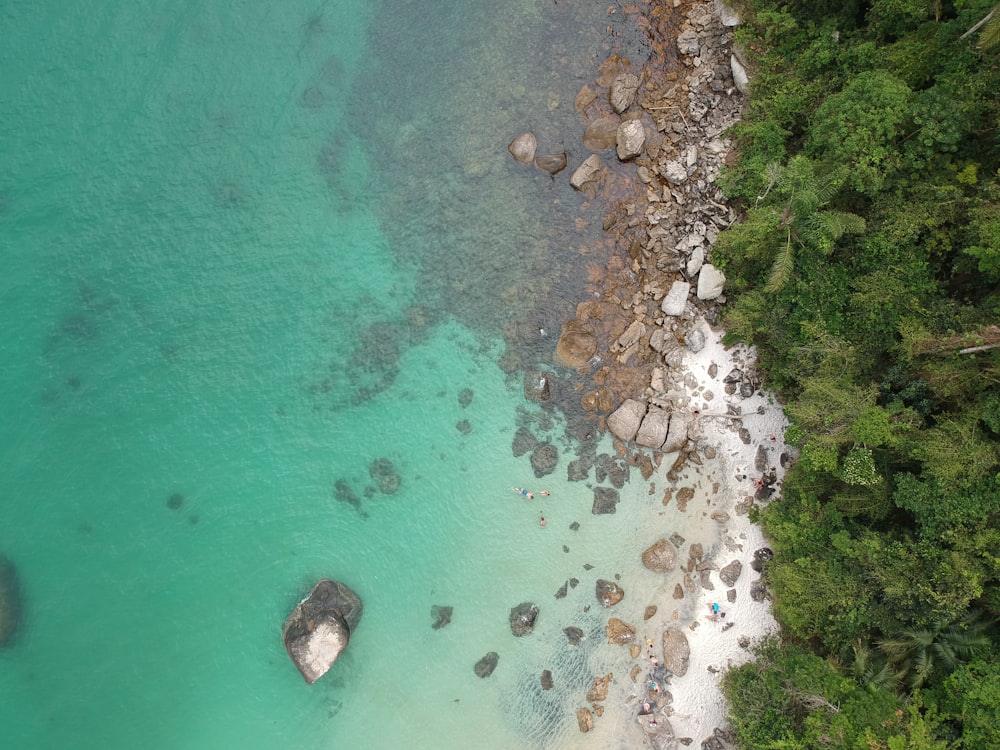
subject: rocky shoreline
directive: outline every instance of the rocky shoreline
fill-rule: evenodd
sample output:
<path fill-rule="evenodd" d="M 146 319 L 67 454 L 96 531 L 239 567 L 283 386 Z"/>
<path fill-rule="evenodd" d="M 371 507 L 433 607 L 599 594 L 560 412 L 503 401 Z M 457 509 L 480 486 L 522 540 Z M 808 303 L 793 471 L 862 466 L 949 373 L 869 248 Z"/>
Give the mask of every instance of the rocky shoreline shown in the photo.
<path fill-rule="evenodd" d="M 718 235 L 738 219 L 716 182 L 734 152 L 724 132 L 740 118 L 747 88 L 747 71 L 732 43 L 738 17 L 721 3 L 666 0 L 645 6 L 639 24 L 649 29 L 652 55 L 641 67 L 613 54 L 575 97 L 586 145 L 593 153 L 573 164 L 562 154 L 536 156 L 537 142 L 530 132 L 517 136 L 508 149 L 515 160 L 553 174 L 571 168 L 570 184 L 590 199 L 581 205 L 582 216 L 604 205 L 603 228 L 614 248 L 606 268 L 590 268 L 592 298 L 578 304 L 575 317 L 563 323 L 555 353 L 557 365 L 572 371 L 572 388 L 555 386 L 559 374 L 536 370 L 525 372 L 525 396 L 540 403 L 553 399 L 566 415 L 569 433 L 590 438 L 589 426 L 614 434 L 619 457 L 640 468 L 647 481 L 662 467 L 668 484 L 662 504 L 675 499 L 681 512 L 694 491 L 677 485 L 697 474 L 712 487 L 710 523 L 718 524 L 725 542 L 709 550 L 692 542 L 672 603 L 687 599 L 685 610 L 674 609 L 657 642 L 648 638 L 644 649 L 634 626 L 613 617 L 608 621 L 608 642 L 629 646 L 627 703 L 652 748 L 675 748 L 696 741 L 682 730 L 683 723 L 710 750 L 731 747 L 716 677 L 727 664 L 749 658 L 746 645 L 771 627 L 774 621 L 742 603 L 750 599 L 766 609 L 764 584 L 740 575 L 745 566 L 760 570 L 764 540 L 745 516 L 754 502 L 770 499 L 792 454 L 779 438 L 785 422 L 780 408 L 760 388 L 751 351 L 724 349 L 716 325 L 725 297 L 725 275 L 707 260 Z M 590 732 L 604 711 L 612 674 L 596 676 L 577 715 L 580 732 Z M 702 619 L 719 624 L 712 609 L 713 572 L 726 589 L 724 600 L 733 613 L 757 620 L 726 636 L 735 621 L 697 632 Z M 664 539 L 642 553 L 649 570 L 673 571 L 683 539 Z M 570 479 L 585 477 L 590 464 L 584 439 L 579 458 L 569 465 Z M 614 501 L 595 488 L 594 513 L 614 512 Z M 515 438 L 515 456 L 532 449 L 530 435 Z M 648 604 L 642 630 L 656 623 L 657 604 Z M 679 677 L 688 696 L 670 695 Z M 711 655 L 696 653 L 702 639 L 711 644 Z M 703 669 L 688 676 L 689 662 Z M 679 714 L 677 727 L 668 719 Z"/>

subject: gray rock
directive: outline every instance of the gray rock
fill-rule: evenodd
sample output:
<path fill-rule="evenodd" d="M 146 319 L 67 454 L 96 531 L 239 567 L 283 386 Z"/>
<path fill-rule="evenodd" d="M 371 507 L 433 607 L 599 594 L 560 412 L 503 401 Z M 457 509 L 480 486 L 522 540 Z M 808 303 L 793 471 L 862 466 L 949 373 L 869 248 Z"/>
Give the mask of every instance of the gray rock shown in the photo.
<path fill-rule="evenodd" d="M 342 583 L 322 578 L 313 588 L 308 596 L 298 603 L 284 623 L 282 634 L 282 639 L 289 656 L 308 684 L 312 684 L 326 673 L 347 646 L 352 632 L 360 622 L 363 610 L 362 602 L 355 592 Z"/>
<path fill-rule="evenodd" d="M 583 630 L 578 627 L 570 626 L 565 628 L 563 632 L 566 634 L 568 641 L 570 645 L 579 645 L 584 636 Z"/>
<path fill-rule="evenodd" d="M 676 160 L 669 160 L 664 162 L 660 166 L 660 172 L 662 177 L 668 182 L 675 185 L 680 185 L 687 181 L 688 175 L 685 165 Z"/>
<path fill-rule="evenodd" d="M 498 663 L 499 657 L 497 652 L 489 652 L 477 662 L 474 668 L 475 674 L 481 678 L 489 677 L 494 671 Z"/>
<path fill-rule="evenodd" d="M 616 136 L 617 152 L 618 158 L 623 161 L 627 161 L 636 157 L 642 153 L 645 143 L 645 131 L 642 124 L 639 120 L 628 120 L 619 125 Z"/>
<path fill-rule="evenodd" d="M 734 53 L 730 59 L 730 64 L 735 86 L 739 92 L 745 95 L 749 93 L 749 78 L 745 67 Z"/>
<path fill-rule="evenodd" d="M 533 471 L 536 478 L 541 478 L 553 472 L 558 464 L 558 450 L 552 443 L 547 443 L 538 447 L 532 452 L 530 460 Z"/>
<path fill-rule="evenodd" d="M 548 690 L 553 688 L 554 684 L 552 674 L 550 670 L 547 669 L 542 672 L 540 679 L 540 683 L 542 690 Z"/>
<path fill-rule="evenodd" d="M 677 550 L 667 539 L 660 539 L 642 553 L 642 561 L 645 567 L 654 572 L 663 573 L 672 571 L 676 567 L 677 555 Z"/>
<path fill-rule="evenodd" d="M 712 300 L 717 298 L 722 294 L 726 279 L 725 274 L 720 270 L 711 264 L 705 263 L 701 269 L 698 279 L 697 297 L 701 300 Z"/>
<path fill-rule="evenodd" d="M 740 18 L 738 12 L 728 6 L 725 0 L 716 0 L 717 10 L 718 15 L 721 22 L 724 27 L 736 27 L 740 22 Z"/>
<path fill-rule="evenodd" d="M 526 399 L 539 403 L 548 402 L 551 398 L 550 378 L 547 373 L 541 370 L 533 369 L 525 372 L 523 386 L 524 394 Z"/>
<path fill-rule="evenodd" d="M 536 620 L 539 612 L 538 607 L 530 602 L 524 602 L 511 609 L 509 617 L 509 622 L 511 630 L 514 636 L 521 637 L 532 632 Z"/>
<path fill-rule="evenodd" d="M 616 512 L 616 506 L 620 500 L 620 496 L 617 489 L 599 486 L 594 488 L 594 498 L 592 508 L 592 515 L 612 514 Z"/>
<path fill-rule="evenodd" d="M 742 563 L 738 560 L 733 560 L 719 571 L 719 579 L 728 587 L 732 587 L 740 577 L 742 570 Z"/>
<path fill-rule="evenodd" d="M 566 168 L 568 161 L 566 152 L 562 152 L 557 154 L 549 154 L 536 156 L 534 160 L 534 165 L 539 169 L 553 176 Z"/>
<path fill-rule="evenodd" d="M 686 273 L 689 278 L 692 278 L 698 274 L 705 261 L 705 249 L 703 245 L 697 245 L 692 251 L 685 268 Z"/>
<path fill-rule="evenodd" d="M 370 467 L 370 476 L 378 483 L 380 491 L 384 494 L 394 494 L 399 488 L 401 484 L 401 478 L 396 471 L 392 462 L 386 458 L 378 458 L 373 461 Z"/>
<path fill-rule="evenodd" d="M 531 164 L 534 158 L 537 145 L 537 141 L 534 135 L 530 132 L 524 132 L 517 136 L 508 146 L 508 150 L 514 159 L 519 162 L 525 164 Z"/>
<path fill-rule="evenodd" d="M 570 184 L 573 188 L 585 193 L 588 186 L 594 186 L 600 175 L 601 162 L 599 154 L 590 154 L 574 172 L 570 179 Z"/>
<path fill-rule="evenodd" d="M 684 55 L 695 56 L 699 54 L 700 50 L 700 41 L 696 32 L 692 29 L 686 29 L 677 36 L 677 47 L 680 54 Z"/>
<path fill-rule="evenodd" d="M 690 656 L 690 646 L 685 634 L 677 628 L 668 628 L 663 634 L 662 638 L 663 656 L 663 664 L 667 671 L 678 677 L 683 676 L 687 672 Z"/>
<path fill-rule="evenodd" d="M 706 334 L 699 328 L 694 328 L 685 335 L 685 344 L 690 351 L 694 353 L 700 352 L 706 346 Z"/>
<path fill-rule="evenodd" d="M 583 136 L 584 145 L 591 150 L 599 152 L 615 146 L 617 142 L 617 131 L 621 120 L 616 117 L 603 117 L 595 120 L 587 127 Z"/>
<path fill-rule="evenodd" d="M 647 408 L 646 402 L 633 399 L 627 399 L 608 417 L 607 425 L 612 434 L 625 441 L 632 441 L 638 431 Z"/>
<path fill-rule="evenodd" d="M 519 457 L 538 448 L 539 443 L 536 437 L 525 427 L 521 427 L 516 430 L 515 436 L 512 442 L 512 449 L 514 457 Z"/>
<path fill-rule="evenodd" d="M 639 78 L 635 75 L 630 73 L 621 73 L 613 80 L 609 93 L 609 100 L 614 110 L 620 114 L 629 108 L 632 104 L 634 100 L 640 84 Z"/>
<path fill-rule="evenodd" d="M 612 581 L 604 579 L 598 579 L 595 585 L 595 593 L 597 601 L 602 606 L 606 608 L 617 605 L 624 597 L 624 591 L 619 585 Z"/>
<path fill-rule="evenodd" d="M 670 414 L 664 410 L 657 407 L 650 407 L 635 436 L 635 442 L 639 445 L 656 450 L 661 448 L 667 437 L 670 419 Z"/>
<path fill-rule="evenodd" d="M 686 307 L 688 297 L 691 287 L 690 283 L 682 281 L 674 281 L 669 291 L 661 303 L 661 309 L 664 314 L 669 316 L 676 317 L 682 315 Z"/>
<path fill-rule="evenodd" d="M 672 413 L 668 434 L 662 448 L 665 453 L 670 453 L 679 451 L 686 445 L 688 437 L 688 430 L 691 420 L 691 415 L 687 412 L 681 411 Z"/>

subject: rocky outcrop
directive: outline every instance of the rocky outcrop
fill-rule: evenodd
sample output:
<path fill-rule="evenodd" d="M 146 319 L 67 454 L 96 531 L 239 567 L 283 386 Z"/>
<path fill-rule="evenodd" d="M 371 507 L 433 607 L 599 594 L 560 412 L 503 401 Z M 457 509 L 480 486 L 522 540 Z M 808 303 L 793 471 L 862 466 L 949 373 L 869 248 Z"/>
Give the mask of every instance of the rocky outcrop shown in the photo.
<path fill-rule="evenodd" d="M 373 461 L 370 467 L 370 475 L 377 482 L 379 490 L 384 494 L 394 494 L 399 488 L 401 484 L 401 477 L 396 471 L 392 462 L 386 458 L 378 458 Z"/>
<path fill-rule="evenodd" d="M 521 637 L 531 633 L 534 627 L 539 611 L 537 606 L 529 602 L 523 602 L 510 610 L 509 621 L 511 631 L 514 636 Z"/>
<path fill-rule="evenodd" d="M 690 648 L 689 643 L 684 632 L 676 628 L 669 628 L 662 635 L 663 659 L 663 665 L 668 672 L 677 677 L 683 676 L 687 672 L 690 656 Z"/>
<path fill-rule="evenodd" d="M 594 678 L 594 681 L 587 694 L 587 700 L 592 703 L 601 702 L 607 699 L 608 687 L 613 678 L 613 674 L 607 674 L 602 677 Z"/>
<path fill-rule="evenodd" d="M 594 725 L 594 720 L 592 712 L 587 708 L 581 708 L 577 710 L 577 719 L 579 728 L 581 733 L 587 733 L 593 729 Z"/>
<path fill-rule="evenodd" d="M 731 587 L 735 585 L 741 574 L 742 570 L 742 563 L 738 560 L 733 560 L 719 571 L 719 576 L 724 585 Z"/>
<path fill-rule="evenodd" d="M 610 618 L 605 629 L 609 644 L 622 645 L 630 643 L 634 640 L 636 633 L 635 627 L 617 618 Z"/>
<path fill-rule="evenodd" d="M 657 406 L 634 399 L 626 399 L 617 410 L 610 415 L 607 422 L 609 430 L 619 439 L 668 453 L 683 450 L 691 436 L 692 416 L 690 412 L 684 411 L 669 412 Z"/>
<path fill-rule="evenodd" d="M 554 444 L 546 443 L 535 449 L 531 454 L 530 461 L 534 474 L 536 478 L 541 478 L 553 472 L 558 464 L 558 450 Z"/>
<path fill-rule="evenodd" d="M 0 648 L 7 646 L 12 643 L 21 619 L 23 605 L 19 578 L 14 564 L 6 557 L 0 555 Z"/>
<path fill-rule="evenodd" d="M 677 558 L 677 550 L 667 539 L 660 539 L 642 553 L 642 561 L 644 566 L 651 571 L 661 573 L 669 572 L 675 569 Z"/>
<path fill-rule="evenodd" d="M 313 588 L 308 596 L 298 603 L 284 623 L 281 636 L 287 652 L 307 683 L 312 684 L 327 672 L 347 646 L 352 632 L 356 629 L 362 616 L 363 606 L 357 594 L 343 583 L 322 578 Z"/>

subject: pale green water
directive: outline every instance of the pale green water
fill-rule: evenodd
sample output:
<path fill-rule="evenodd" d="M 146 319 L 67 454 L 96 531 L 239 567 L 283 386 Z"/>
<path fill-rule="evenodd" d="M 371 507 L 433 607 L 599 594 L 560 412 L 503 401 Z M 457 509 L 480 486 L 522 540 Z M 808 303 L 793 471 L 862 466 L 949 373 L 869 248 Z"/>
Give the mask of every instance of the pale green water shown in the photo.
<path fill-rule="evenodd" d="M 598 666 L 587 664 L 600 640 L 570 652 L 561 630 L 571 623 L 597 633 L 603 616 L 581 610 L 593 601 L 593 579 L 636 567 L 633 548 L 606 542 L 642 533 L 638 510 L 651 504 L 643 487 L 629 485 L 617 516 L 591 519 L 589 487 L 565 483 L 565 458 L 547 483 L 554 496 L 543 506 L 526 504 L 508 488 L 537 482 L 510 449 L 518 415 L 536 413 L 499 368 L 502 327 L 515 315 L 557 327 L 578 299 L 583 274 L 573 255 L 589 235 L 570 231 L 578 198 L 566 185 L 512 166 L 504 146 L 521 128 L 532 127 L 553 150 L 580 147 L 572 97 L 604 54 L 605 5 L 570 9 L 553 3 L 291 2 L 40 2 L 4 8 L 0 70 L 0 233 L 4 270 L 0 277 L 0 391 L 5 409 L 0 434 L 0 552 L 17 564 L 27 605 L 17 640 L 0 654 L 0 746 L 7 748 L 422 748 L 553 747 L 578 740 L 573 713 Z M 366 612 L 346 654 L 320 683 L 307 688 L 281 649 L 280 624 L 318 577 L 338 577 L 362 595 Z M 397 495 L 364 498 L 359 509 L 334 500 L 333 485 L 343 477 L 360 493 L 372 486 L 367 467 L 378 456 L 392 459 L 403 479 Z M 507 629 L 508 610 L 528 598 L 544 605 L 538 631 L 518 642 Z M 476 678 L 471 666 L 491 649 L 502 657 L 490 680 Z M 432 604 L 454 605 L 454 622 L 437 632 L 430 627 Z M 582 582 L 564 601 L 551 595 L 571 575 Z M 558 689 L 542 694 L 537 676 L 552 668 Z M 471 406 L 458 404 L 463 387 L 475 392 Z M 558 420 L 547 434 L 565 448 Z M 543 363 L 555 340 L 537 342 Z"/>

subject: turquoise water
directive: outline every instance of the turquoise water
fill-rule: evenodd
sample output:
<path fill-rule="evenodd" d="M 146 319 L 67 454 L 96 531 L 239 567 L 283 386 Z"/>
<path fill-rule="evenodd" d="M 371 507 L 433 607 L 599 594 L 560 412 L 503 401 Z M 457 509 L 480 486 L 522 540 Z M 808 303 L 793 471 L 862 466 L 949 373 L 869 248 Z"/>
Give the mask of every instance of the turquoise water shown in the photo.
<path fill-rule="evenodd" d="M 577 741 L 574 713 L 595 670 L 584 647 L 568 654 L 561 628 L 572 623 L 597 633 L 601 615 L 584 613 L 595 579 L 635 565 L 632 554 L 606 540 L 634 536 L 642 525 L 627 511 L 592 522 L 589 487 L 565 482 L 569 450 L 559 418 L 524 401 L 520 377 L 498 367 L 518 326 L 557 329 L 579 300 L 585 280 L 577 252 L 597 235 L 574 221 L 580 199 L 565 183 L 513 165 L 504 147 L 519 130 L 531 127 L 552 150 L 581 150 L 573 97 L 609 50 L 606 9 L 535 3 L 314 0 L 65 3 L 47 0 L 5 8 L 0 84 L 0 240 L 4 264 L 0 287 L 2 525 L 0 551 L 17 565 L 26 604 L 18 637 L 0 656 L 0 746 L 12 748 L 133 748 L 552 747 Z M 279 628 L 293 605 L 320 576 L 341 579 L 361 594 L 366 611 L 348 651 L 319 683 L 307 688 L 283 652 Z M 523 502 L 509 487 L 536 483 L 527 460 L 511 456 L 513 431 L 526 422 L 564 449 L 545 507 Z M 544 602 L 542 623 L 531 639 L 514 640 L 506 624 L 509 608 L 526 599 Z M 393 496 L 376 491 L 368 466 L 379 457 L 391 459 L 403 481 Z M 517 351 L 522 364 L 548 364 L 555 339 L 540 336 Z M 488 650 L 502 655 L 490 680 L 477 679 L 471 668 Z M 430 609 L 435 604 L 455 606 L 452 624 L 432 631 Z M 579 592 L 553 603 L 552 594 L 570 575 L 581 578 Z M 650 505 L 645 489 L 629 484 L 622 504 Z M 558 689 L 542 694 L 537 686 L 541 668 L 552 668 Z M 361 500 L 338 502 L 333 486 L 345 479 Z"/>

